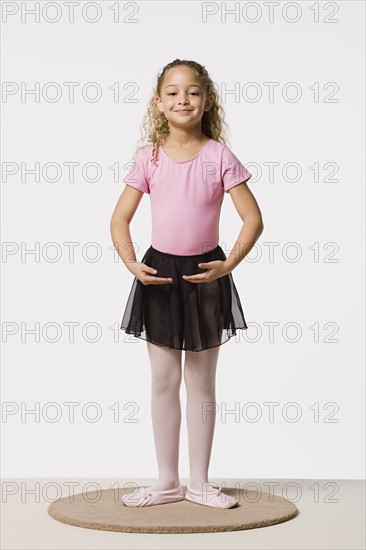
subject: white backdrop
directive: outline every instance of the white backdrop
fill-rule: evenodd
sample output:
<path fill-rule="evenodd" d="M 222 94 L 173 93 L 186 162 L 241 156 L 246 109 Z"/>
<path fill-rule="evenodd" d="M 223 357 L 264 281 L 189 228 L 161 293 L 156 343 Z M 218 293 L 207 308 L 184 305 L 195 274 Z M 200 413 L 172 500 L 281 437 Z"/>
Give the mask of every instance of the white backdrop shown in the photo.
<path fill-rule="evenodd" d="M 2 476 L 8 477 L 91 476 L 137 478 L 158 476 L 150 413 L 150 368 L 145 341 L 127 335 L 118 328 L 134 277 L 115 254 L 108 228 L 113 209 L 124 186 L 122 182 L 140 135 L 140 125 L 158 73 L 174 58 L 193 59 L 204 65 L 219 88 L 230 132 L 230 147 L 254 176 L 249 183 L 261 209 L 266 228 L 250 255 L 232 272 L 249 327 L 221 347 L 217 372 L 218 409 L 209 478 L 364 478 L 364 223 L 364 105 L 363 2 L 278 3 L 272 15 L 265 3 L 229 2 L 225 8 L 241 7 L 235 16 L 223 13 L 224 3 L 160 2 L 117 3 L 78 3 L 72 23 L 69 9 L 62 3 L 40 4 L 39 19 L 20 11 L 11 14 L 13 2 L 2 2 L 3 32 L 2 260 L 2 437 L 3 441 Z M 139 261 L 150 242 L 151 222 L 149 197 L 145 194 L 130 228 Z M 228 254 L 242 224 L 228 193 L 223 202 L 219 243 Z M 180 476 L 190 476 L 185 417 L 186 391 L 182 381 L 181 395 L 182 413 Z M 23 8 L 34 10 L 35 2 L 23 2 Z"/>

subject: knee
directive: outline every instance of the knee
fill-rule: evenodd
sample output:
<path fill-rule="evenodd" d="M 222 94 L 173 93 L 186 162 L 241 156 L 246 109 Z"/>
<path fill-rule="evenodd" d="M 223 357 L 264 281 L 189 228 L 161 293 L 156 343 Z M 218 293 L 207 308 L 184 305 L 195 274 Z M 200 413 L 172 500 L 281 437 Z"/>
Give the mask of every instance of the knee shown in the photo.
<path fill-rule="evenodd" d="M 187 391 L 191 389 L 197 390 L 203 393 L 212 393 L 215 388 L 215 369 L 214 367 L 210 369 L 205 368 L 201 368 L 201 370 L 199 366 L 187 362 L 185 366 L 184 373 L 184 380 Z"/>
<path fill-rule="evenodd" d="M 152 380 L 152 386 L 155 392 L 162 393 L 174 393 L 179 392 L 181 381 L 181 373 L 177 372 L 161 372 L 159 373 L 154 373 Z"/>

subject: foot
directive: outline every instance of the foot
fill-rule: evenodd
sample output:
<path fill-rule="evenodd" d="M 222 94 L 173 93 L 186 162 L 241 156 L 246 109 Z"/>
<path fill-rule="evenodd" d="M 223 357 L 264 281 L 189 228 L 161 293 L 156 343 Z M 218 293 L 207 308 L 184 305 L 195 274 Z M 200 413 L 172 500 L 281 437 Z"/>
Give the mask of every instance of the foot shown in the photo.
<path fill-rule="evenodd" d="M 212 507 L 225 508 L 229 508 L 236 507 L 239 502 L 233 497 L 221 492 L 221 490 L 217 489 L 207 483 L 202 490 L 193 489 L 190 485 L 187 485 L 187 489 L 185 499 L 189 501 L 194 503 Z"/>
<path fill-rule="evenodd" d="M 172 489 L 164 490 L 157 490 L 150 486 L 148 487 L 140 487 L 132 492 L 122 496 L 122 503 L 127 506 L 147 506 L 171 503 L 182 500 L 184 499 L 182 486 L 180 483 L 178 486 Z"/>

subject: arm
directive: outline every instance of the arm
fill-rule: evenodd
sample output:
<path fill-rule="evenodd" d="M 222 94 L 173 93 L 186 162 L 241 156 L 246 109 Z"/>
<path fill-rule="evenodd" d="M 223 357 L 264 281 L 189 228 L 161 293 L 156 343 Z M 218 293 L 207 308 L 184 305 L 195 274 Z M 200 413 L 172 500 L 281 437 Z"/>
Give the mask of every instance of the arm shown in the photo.
<path fill-rule="evenodd" d="M 143 192 L 142 192 L 127 184 L 126 183 L 125 189 L 120 196 L 113 212 L 110 224 L 110 230 L 113 244 L 115 248 L 128 270 L 132 273 L 130 266 L 137 261 L 131 236 L 129 226 L 132 219 L 143 196 Z"/>
<path fill-rule="evenodd" d="M 258 205 L 253 195 L 249 189 L 245 181 L 244 181 L 234 186 L 228 191 L 240 216 L 243 221 L 243 225 L 234 247 L 225 261 L 217 260 L 209 262 L 198 264 L 198 266 L 204 269 L 209 269 L 205 273 L 201 273 L 193 275 L 183 275 L 182 279 L 195 283 L 209 282 L 230 273 L 251 250 L 263 231 L 264 227 L 260 210 Z"/>
<path fill-rule="evenodd" d="M 228 274 L 241 262 L 254 246 L 262 233 L 264 228 L 261 212 L 254 196 L 248 187 L 245 181 L 228 190 L 237 211 L 243 221 L 243 225 L 234 245 L 225 263 Z"/>
<path fill-rule="evenodd" d="M 164 277 L 154 276 L 157 272 L 155 268 L 149 266 L 141 262 L 137 262 L 129 228 L 130 223 L 135 213 L 143 195 L 143 192 L 127 184 L 119 199 L 112 215 L 110 223 L 110 230 L 113 244 L 118 253 L 128 270 L 145 285 L 148 284 L 173 284 L 173 279 L 169 277 Z"/>

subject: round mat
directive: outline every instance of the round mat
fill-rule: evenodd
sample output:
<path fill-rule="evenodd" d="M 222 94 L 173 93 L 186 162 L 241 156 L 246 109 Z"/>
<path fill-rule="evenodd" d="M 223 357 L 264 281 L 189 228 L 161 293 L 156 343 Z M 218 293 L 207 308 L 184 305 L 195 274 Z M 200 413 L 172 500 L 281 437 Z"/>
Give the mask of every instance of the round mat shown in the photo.
<path fill-rule="evenodd" d="M 77 494 L 70 497 L 64 497 L 52 503 L 48 508 L 48 514 L 54 519 L 63 523 L 79 527 L 100 530 L 135 533 L 160 533 L 181 534 L 188 533 L 234 531 L 263 527 L 283 522 L 295 517 L 298 513 L 297 507 L 285 498 L 260 491 L 249 491 L 243 489 L 221 488 L 222 493 L 234 496 L 240 502 L 237 507 L 227 509 L 215 508 L 190 502 L 185 500 L 172 503 L 144 507 L 126 506 L 120 501 L 123 494 L 131 493 L 134 489 L 126 488 L 106 489 Z M 185 495 L 186 486 L 182 486 Z"/>

